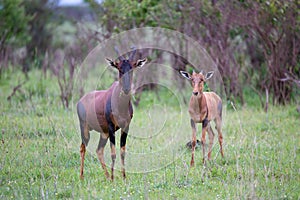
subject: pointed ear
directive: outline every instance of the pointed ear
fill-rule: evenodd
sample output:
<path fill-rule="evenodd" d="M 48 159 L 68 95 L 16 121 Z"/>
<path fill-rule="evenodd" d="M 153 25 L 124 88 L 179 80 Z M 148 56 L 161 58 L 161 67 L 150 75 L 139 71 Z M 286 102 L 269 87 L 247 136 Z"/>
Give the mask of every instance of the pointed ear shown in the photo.
<path fill-rule="evenodd" d="M 139 68 L 143 66 L 147 61 L 147 58 L 143 58 L 145 59 L 141 59 L 137 60 L 135 64 L 134 65 L 135 68 Z"/>
<path fill-rule="evenodd" d="M 118 69 L 118 64 L 117 63 L 112 61 L 111 59 L 107 58 L 106 59 L 106 60 L 109 65 Z"/>
<path fill-rule="evenodd" d="M 206 80 L 210 79 L 213 75 L 214 73 L 214 71 L 211 71 L 207 73 L 205 77 Z"/>
<path fill-rule="evenodd" d="M 185 78 L 189 80 L 191 80 L 191 76 L 188 72 L 184 71 L 180 71 L 181 75 Z"/>

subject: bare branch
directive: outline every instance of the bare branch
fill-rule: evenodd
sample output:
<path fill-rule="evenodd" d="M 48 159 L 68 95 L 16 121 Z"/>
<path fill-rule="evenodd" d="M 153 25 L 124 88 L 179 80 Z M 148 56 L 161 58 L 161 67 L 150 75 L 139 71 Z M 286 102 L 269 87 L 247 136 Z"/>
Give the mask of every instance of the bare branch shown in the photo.
<path fill-rule="evenodd" d="M 278 80 L 285 82 L 286 81 L 291 81 L 295 83 L 299 88 L 300 86 L 300 79 L 297 79 L 296 76 L 292 75 L 294 74 L 284 73 L 285 77 L 286 78 L 282 78 Z"/>
<path fill-rule="evenodd" d="M 26 81 L 23 81 L 23 82 L 14 87 L 12 92 L 7 98 L 8 101 L 10 101 L 12 97 L 16 94 L 17 91 L 20 91 L 20 89 L 23 85 L 24 83 L 25 85 Z"/>

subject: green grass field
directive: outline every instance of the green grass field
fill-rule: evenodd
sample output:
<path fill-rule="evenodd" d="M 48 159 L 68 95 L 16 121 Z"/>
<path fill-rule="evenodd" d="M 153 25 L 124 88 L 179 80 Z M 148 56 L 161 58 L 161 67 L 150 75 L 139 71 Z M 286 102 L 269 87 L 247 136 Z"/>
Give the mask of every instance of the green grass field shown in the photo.
<path fill-rule="evenodd" d="M 0 132 L 1 145 L 0 170 L 0 199 L 7 199 L 300 199 L 300 177 L 300 116 L 296 109 L 296 105 L 270 107 L 269 112 L 265 113 L 259 108 L 250 106 L 234 110 L 228 106 L 224 117 L 224 124 L 223 129 L 225 158 L 223 160 L 218 152 L 219 146 L 216 136 L 212 156 L 212 161 L 207 163 L 206 168 L 202 164 L 202 149 L 196 149 L 196 166 L 191 169 L 189 165 L 192 152 L 184 146 L 192 136 L 186 104 L 182 109 L 173 105 L 168 105 L 167 97 L 159 100 L 155 99 L 155 95 L 147 94 L 147 102 L 143 102 L 135 111 L 128 138 L 126 159 L 127 179 L 123 180 L 119 168 L 120 158 L 118 149 L 114 182 L 105 179 L 104 173 L 96 156 L 95 150 L 99 139 L 99 133 L 93 132 L 86 156 L 85 167 L 85 180 L 80 180 L 79 175 L 80 159 L 79 148 L 81 143 L 78 122 L 74 106 L 75 98 L 70 110 L 64 110 L 60 104 L 58 88 L 53 78 L 48 78 L 42 81 L 39 77 L 38 72 L 34 71 L 30 75 L 31 79 L 24 87 L 32 90 L 29 97 L 27 93 L 15 95 L 9 103 L 6 99 L 12 89 L 22 77 L 21 73 L 12 77 L 12 73 L 4 74 L 0 81 Z M 105 161 L 110 165 L 110 148 L 107 144 Z M 120 132 L 116 133 L 118 147 Z M 200 139 L 200 125 L 198 125 L 198 139 Z"/>

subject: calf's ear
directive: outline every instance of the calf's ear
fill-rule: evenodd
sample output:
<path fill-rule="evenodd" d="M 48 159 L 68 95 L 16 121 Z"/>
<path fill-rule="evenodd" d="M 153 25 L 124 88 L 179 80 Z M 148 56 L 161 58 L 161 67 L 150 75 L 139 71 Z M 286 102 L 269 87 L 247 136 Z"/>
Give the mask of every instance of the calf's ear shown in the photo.
<path fill-rule="evenodd" d="M 214 71 L 211 71 L 207 73 L 205 77 L 206 80 L 210 79 L 213 75 L 214 73 Z"/>
<path fill-rule="evenodd" d="M 191 76 L 188 72 L 184 71 L 180 71 L 181 75 L 185 78 L 189 80 L 191 80 Z"/>

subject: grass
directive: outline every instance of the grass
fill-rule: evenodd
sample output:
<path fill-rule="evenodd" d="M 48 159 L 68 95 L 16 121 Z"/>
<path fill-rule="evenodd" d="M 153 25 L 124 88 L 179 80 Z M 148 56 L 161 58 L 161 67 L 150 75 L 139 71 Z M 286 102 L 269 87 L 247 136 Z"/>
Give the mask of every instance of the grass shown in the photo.
<path fill-rule="evenodd" d="M 119 169 L 120 157 L 118 152 L 114 182 L 106 180 L 102 169 L 96 157 L 95 150 L 100 136 L 93 131 L 86 158 L 85 167 L 85 178 L 82 182 L 79 178 L 80 157 L 79 152 L 80 140 L 78 122 L 75 109 L 63 110 L 60 106 L 59 94 L 55 84 L 45 84 L 52 83 L 48 79 L 44 80 L 42 91 L 38 86 L 31 99 L 24 98 L 21 102 L 18 95 L 9 103 L 6 98 L 21 75 L 15 75 L 19 78 L 2 78 L 0 89 L 1 94 L 0 109 L 1 152 L 0 163 L 0 199 L 161 199 L 299 199 L 300 177 L 300 164 L 299 155 L 300 151 L 299 118 L 295 105 L 270 107 L 268 114 L 256 107 L 245 107 L 237 110 L 227 109 L 224 119 L 224 125 L 223 129 L 225 159 L 221 158 L 216 137 L 212 155 L 213 159 L 204 167 L 202 163 L 202 151 L 197 148 L 195 160 L 197 165 L 191 169 L 189 165 L 191 152 L 184 146 L 191 136 L 191 131 L 186 105 L 181 108 L 167 104 L 172 95 L 167 95 L 159 100 L 155 100 L 155 95 L 145 93 L 146 97 L 140 102 L 142 106 L 135 108 L 134 118 L 131 126 L 127 143 L 126 165 L 127 173 L 127 178 L 124 182 Z M 110 150 L 107 144 L 105 152 L 107 165 L 110 165 Z M 30 82 L 23 87 L 33 88 Z M 117 137 L 117 147 L 119 147 L 119 131 Z M 44 94 L 39 96 L 39 90 Z M 32 72 L 33 78 L 36 72 Z M 198 140 L 200 135 L 198 130 Z"/>

